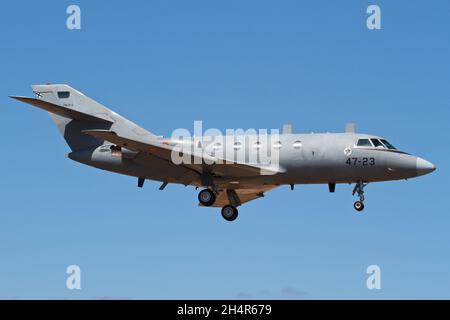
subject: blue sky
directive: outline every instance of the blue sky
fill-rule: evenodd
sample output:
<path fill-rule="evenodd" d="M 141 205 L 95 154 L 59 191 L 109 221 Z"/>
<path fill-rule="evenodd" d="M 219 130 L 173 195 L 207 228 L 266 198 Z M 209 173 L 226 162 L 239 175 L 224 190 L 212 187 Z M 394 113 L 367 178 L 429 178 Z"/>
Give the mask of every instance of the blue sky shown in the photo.
<path fill-rule="evenodd" d="M 3 3 L 0 15 L 0 114 L 2 141 L 0 192 L 0 298 L 127 299 L 216 298 L 311 299 L 450 298 L 450 220 L 447 208 L 450 82 L 449 1 L 252 1 L 205 1 L 18 1 Z M 144 189 L 137 189 L 135 179 L 90 168 L 64 158 L 69 149 L 46 113 L 8 99 L 7 95 L 32 95 L 30 85 L 49 82 L 69 84 L 156 134 L 170 135 L 174 128 L 192 128 L 194 120 L 202 120 L 207 128 L 280 128 L 284 122 L 292 122 L 296 132 L 344 131 L 345 122 L 356 121 L 358 131 L 385 136 L 399 148 L 435 163 L 438 169 L 433 174 L 405 181 L 370 184 L 366 189 L 366 211 L 358 215 L 352 207 L 351 185 L 338 185 L 335 194 L 329 194 L 326 186 L 298 186 L 293 192 L 284 186 L 240 208 L 240 216 L 234 224 L 225 222 L 217 209 L 198 208 L 194 188 L 171 185 L 159 192 L 157 182 L 147 182 Z M 382 30 L 372 32 L 366 28 L 366 8 L 371 3 L 381 6 Z M 82 30 L 66 29 L 66 7 L 71 4 L 79 4 L 82 14 Z M 78 264 L 82 271 L 82 290 L 66 290 L 67 265 Z M 366 289 L 366 267 L 374 263 L 381 267 L 382 290 Z"/>

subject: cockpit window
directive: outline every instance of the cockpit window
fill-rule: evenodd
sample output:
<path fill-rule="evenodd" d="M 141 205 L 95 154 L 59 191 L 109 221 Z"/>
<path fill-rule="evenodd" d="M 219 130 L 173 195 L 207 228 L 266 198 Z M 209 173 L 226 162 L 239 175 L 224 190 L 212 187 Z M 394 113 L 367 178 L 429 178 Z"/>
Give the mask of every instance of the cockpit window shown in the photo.
<path fill-rule="evenodd" d="M 361 146 L 368 147 L 372 147 L 372 145 L 370 141 L 368 140 L 370 139 L 359 139 L 357 143 L 357 146 L 363 147 Z"/>
<path fill-rule="evenodd" d="M 389 149 L 396 150 L 396 148 L 386 140 L 384 139 L 380 139 L 381 142 Z"/>
<path fill-rule="evenodd" d="M 370 139 L 373 144 L 376 148 L 384 148 L 384 145 L 377 139 L 372 138 Z"/>

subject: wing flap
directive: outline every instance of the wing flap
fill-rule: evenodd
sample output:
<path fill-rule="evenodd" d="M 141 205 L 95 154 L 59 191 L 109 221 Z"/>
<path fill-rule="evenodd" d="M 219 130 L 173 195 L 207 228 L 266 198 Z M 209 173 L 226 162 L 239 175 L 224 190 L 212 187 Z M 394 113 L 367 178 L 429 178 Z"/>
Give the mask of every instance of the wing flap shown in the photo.
<path fill-rule="evenodd" d="M 245 203 L 259 198 L 264 197 L 264 193 L 269 191 L 279 186 L 277 185 L 263 185 L 261 186 L 255 186 L 254 188 L 238 189 L 234 190 L 238 196 L 240 204 L 244 204 Z M 216 196 L 216 202 L 211 206 L 216 207 L 222 207 L 226 205 L 230 204 L 230 200 L 226 190 L 221 190 Z"/>

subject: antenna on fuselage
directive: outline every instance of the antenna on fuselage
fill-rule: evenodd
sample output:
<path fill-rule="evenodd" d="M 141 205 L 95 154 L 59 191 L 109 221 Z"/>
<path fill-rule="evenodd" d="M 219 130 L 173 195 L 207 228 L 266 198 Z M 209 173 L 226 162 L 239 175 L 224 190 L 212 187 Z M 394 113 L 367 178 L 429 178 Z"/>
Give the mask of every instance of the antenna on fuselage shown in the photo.
<path fill-rule="evenodd" d="M 283 134 L 292 134 L 293 132 L 292 128 L 292 124 L 283 124 L 282 133 Z"/>
<path fill-rule="evenodd" d="M 347 123 L 345 128 L 345 132 L 348 133 L 355 133 L 356 131 L 356 124 L 354 123 Z"/>

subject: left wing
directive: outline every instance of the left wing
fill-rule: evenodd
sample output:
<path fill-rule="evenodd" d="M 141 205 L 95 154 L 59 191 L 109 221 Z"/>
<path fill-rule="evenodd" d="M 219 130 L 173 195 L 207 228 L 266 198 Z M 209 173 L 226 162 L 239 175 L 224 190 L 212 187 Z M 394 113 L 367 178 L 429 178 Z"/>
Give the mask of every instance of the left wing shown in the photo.
<path fill-rule="evenodd" d="M 194 170 L 200 173 L 206 172 L 215 174 L 220 176 L 243 177 L 263 175 L 271 175 L 281 172 L 269 167 L 260 167 L 238 162 L 229 163 L 222 159 L 219 159 L 204 153 L 198 154 L 191 154 L 192 160 L 196 159 L 200 161 L 193 161 L 189 164 L 182 163 L 181 165 Z M 175 148 L 162 140 L 150 140 L 142 141 L 121 136 L 114 131 L 104 130 L 84 130 L 83 132 L 98 139 L 105 140 L 133 151 L 149 153 L 162 159 L 172 162 L 172 154 Z M 202 160 L 209 161 L 210 165 L 205 165 Z M 222 164 L 215 163 L 220 161 Z"/>

